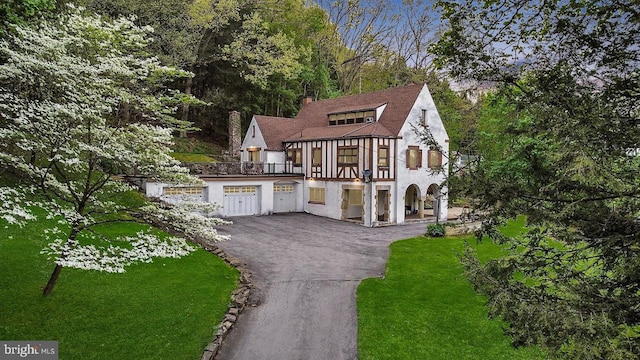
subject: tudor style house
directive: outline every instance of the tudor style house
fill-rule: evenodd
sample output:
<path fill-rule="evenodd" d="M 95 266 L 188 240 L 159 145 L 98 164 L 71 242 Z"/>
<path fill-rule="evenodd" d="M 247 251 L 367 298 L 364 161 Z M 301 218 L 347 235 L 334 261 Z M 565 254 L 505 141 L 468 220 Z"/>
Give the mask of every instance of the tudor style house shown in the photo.
<path fill-rule="evenodd" d="M 409 85 L 380 91 L 319 101 L 306 100 L 295 119 L 255 115 L 252 119 L 241 147 L 242 175 L 201 176 L 206 184 L 204 188 L 191 190 L 191 196 L 222 204 L 221 216 L 248 215 L 264 215 L 282 212 L 304 212 L 336 219 L 360 223 L 366 226 L 379 226 L 429 218 L 445 221 L 447 217 L 447 204 L 446 189 L 440 187 L 446 175 L 448 152 L 448 137 L 427 85 Z M 151 183 L 147 188 L 147 195 L 169 198 L 172 192 L 183 194 L 190 192 L 183 188 Z M 427 146 L 421 139 L 418 133 L 424 126 L 428 128 L 438 146 Z"/>

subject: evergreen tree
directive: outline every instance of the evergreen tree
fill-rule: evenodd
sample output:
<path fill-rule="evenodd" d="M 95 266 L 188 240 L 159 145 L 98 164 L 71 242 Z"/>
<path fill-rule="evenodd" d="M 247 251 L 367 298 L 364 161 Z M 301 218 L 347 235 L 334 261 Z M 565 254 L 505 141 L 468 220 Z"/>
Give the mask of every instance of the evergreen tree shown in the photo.
<path fill-rule="evenodd" d="M 587 359 L 631 359 L 640 356 L 640 189 L 640 94 L 639 49 L 640 19 L 637 3 L 633 1 L 445 1 L 438 2 L 449 30 L 433 49 L 439 64 L 459 80 L 494 81 L 501 90 L 486 103 L 479 131 L 481 158 L 471 175 L 467 190 L 478 202 L 478 210 L 486 214 L 484 233 L 509 246 L 510 254 L 482 265 L 471 253 L 464 258 L 468 274 L 478 289 L 488 295 L 492 314 L 505 318 L 516 345 L 540 344 L 554 356 Z M 495 230 L 495 225 L 521 214 L 528 215 L 528 232 L 520 237 L 506 238 Z"/>

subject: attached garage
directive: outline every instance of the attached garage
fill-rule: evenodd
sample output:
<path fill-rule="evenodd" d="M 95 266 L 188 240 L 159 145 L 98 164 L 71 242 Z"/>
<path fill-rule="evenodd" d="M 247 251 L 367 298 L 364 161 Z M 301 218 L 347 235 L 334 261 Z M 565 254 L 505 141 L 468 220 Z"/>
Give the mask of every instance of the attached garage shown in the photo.
<path fill-rule="evenodd" d="M 296 199 L 295 188 L 293 183 L 284 183 L 280 184 L 276 183 L 273 187 L 274 191 L 273 192 L 274 199 L 273 200 L 273 213 L 296 212 Z"/>
<path fill-rule="evenodd" d="M 222 206 L 211 215 L 222 217 L 267 215 L 275 213 L 297 212 L 303 209 L 303 189 L 304 180 L 303 176 L 286 174 L 277 176 L 273 175 L 265 176 L 203 176 L 199 177 L 204 181 L 204 187 L 197 187 L 189 185 L 179 185 L 155 182 L 145 182 L 146 196 L 158 198 L 174 203 L 179 202 L 186 197 L 194 201 L 200 201 L 214 203 Z"/>
<path fill-rule="evenodd" d="M 260 214 L 260 198 L 259 194 L 260 188 L 259 186 L 224 186 L 223 189 L 224 194 L 223 207 L 223 212 L 224 216 L 243 216 Z"/>

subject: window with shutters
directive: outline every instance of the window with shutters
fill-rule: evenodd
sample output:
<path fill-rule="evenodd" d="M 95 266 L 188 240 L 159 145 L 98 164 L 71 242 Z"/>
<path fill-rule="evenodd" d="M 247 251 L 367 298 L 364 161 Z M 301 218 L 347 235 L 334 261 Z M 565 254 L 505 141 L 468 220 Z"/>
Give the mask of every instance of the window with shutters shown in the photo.
<path fill-rule="evenodd" d="M 412 169 L 414 170 L 419 168 L 422 167 L 422 150 L 417 146 L 409 146 L 406 153 L 407 154 L 406 159 L 406 164 L 407 168 Z"/>
<path fill-rule="evenodd" d="M 428 151 L 428 167 L 431 169 L 438 169 L 442 167 L 442 152 L 439 152 L 441 151 L 434 149 L 432 149 Z"/>

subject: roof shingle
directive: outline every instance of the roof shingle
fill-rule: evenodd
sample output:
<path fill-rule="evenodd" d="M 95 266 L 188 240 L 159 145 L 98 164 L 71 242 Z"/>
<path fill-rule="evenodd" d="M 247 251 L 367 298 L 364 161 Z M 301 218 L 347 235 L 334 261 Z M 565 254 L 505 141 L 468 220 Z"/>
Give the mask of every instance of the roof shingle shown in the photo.
<path fill-rule="evenodd" d="M 282 141 L 295 141 L 349 137 L 366 137 L 370 136 L 389 137 L 398 135 L 424 85 L 420 84 L 391 88 L 374 92 L 311 102 L 303 106 L 295 119 L 263 116 L 255 116 L 269 149 L 274 150 L 282 149 Z M 377 108 L 386 104 L 385 108 L 377 122 L 371 123 L 329 126 L 328 121 L 329 114 L 351 111 L 359 111 Z"/>

